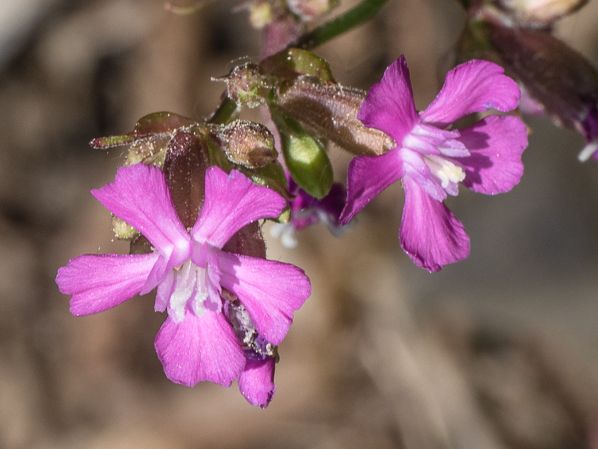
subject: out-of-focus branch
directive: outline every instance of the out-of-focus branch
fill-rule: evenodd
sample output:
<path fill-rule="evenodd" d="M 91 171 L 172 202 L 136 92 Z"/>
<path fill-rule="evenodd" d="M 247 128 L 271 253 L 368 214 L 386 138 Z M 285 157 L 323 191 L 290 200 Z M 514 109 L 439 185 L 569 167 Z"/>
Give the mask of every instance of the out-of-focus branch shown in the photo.
<path fill-rule="evenodd" d="M 374 16 L 389 0 L 366 0 L 345 13 L 326 23 L 303 35 L 289 45 L 288 48 L 295 47 L 305 49 L 312 49 L 364 23 Z"/>

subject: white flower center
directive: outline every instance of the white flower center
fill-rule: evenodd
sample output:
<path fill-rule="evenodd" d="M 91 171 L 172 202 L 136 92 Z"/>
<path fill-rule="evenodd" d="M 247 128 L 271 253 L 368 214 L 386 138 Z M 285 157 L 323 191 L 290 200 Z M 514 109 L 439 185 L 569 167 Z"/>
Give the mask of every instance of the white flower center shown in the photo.
<path fill-rule="evenodd" d="M 459 166 L 440 156 L 434 155 L 422 155 L 432 175 L 439 179 L 443 188 L 447 189 L 450 183 L 457 183 L 463 181 L 465 177 L 465 171 Z"/>
<path fill-rule="evenodd" d="M 207 275 L 207 269 L 198 267 L 190 260 L 174 271 L 174 287 L 173 292 L 170 298 L 170 312 L 174 314 L 173 319 L 177 322 L 183 321 L 185 314 L 185 308 L 189 301 L 194 312 L 197 316 L 201 316 L 205 311 L 203 303 L 208 296 L 207 284 L 208 280 Z"/>

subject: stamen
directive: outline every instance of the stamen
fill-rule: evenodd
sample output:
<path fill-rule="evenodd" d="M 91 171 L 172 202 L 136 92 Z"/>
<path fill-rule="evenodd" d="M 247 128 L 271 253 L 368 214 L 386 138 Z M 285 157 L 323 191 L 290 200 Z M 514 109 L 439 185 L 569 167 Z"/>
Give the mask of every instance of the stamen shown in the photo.
<path fill-rule="evenodd" d="M 578 160 L 581 162 L 584 162 L 590 158 L 598 149 L 598 140 L 594 140 L 586 145 L 582 150 L 578 156 Z"/>
<path fill-rule="evenodd" d="M 450 183 L 457 183 L 463 181 L 465 177 L 465 171 L 459 166 L 440 156 L 432 155 L 422 155 L 431 172 L 435 177 L 439 179 L 443 188 L 447 189 Z"/>
<path fill-rule="evenodd" d="M 193 293 L 195 286 L 195 273 L 192 272 L 194 266 L 191 261 L 187 261 L 179 270 L 174 272 L 174 290 L 170 298 L 170 311 L 174 312 L 174 316 L 172 318 L 177 322 L 182 322 L 184 318 L 185 305 Z"/>
<path fill-rule="evenodd" d="M 202 304 L 208 296 L 207 285 L 207 270 L 196 266 L 193 262 L 189 260 L 173 273 L 175 277 L 174 282 L 174 290 L 170 298 L 169 311 L 175 315 L 170 317 L 177 322 L 183 321 L 185 313 L 185 307 L 191 299 L 190 305 L 197 316 L 201 316 L 206 312 Z"/>

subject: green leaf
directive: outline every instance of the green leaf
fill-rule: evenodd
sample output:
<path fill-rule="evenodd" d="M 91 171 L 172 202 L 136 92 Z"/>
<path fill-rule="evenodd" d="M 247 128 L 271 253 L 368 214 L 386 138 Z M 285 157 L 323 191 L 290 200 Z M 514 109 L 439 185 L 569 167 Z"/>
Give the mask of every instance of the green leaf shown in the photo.
<path fill-rule="evenodd" d="M 332 166 L 325 150 L 321 144 L 303 129 L 299 122 L 285 115 L 275 106 L 271 104 L 272 117 L 281 135 L 282 150 L 286 165 L 296 183 L 311 196 L 321 199 L 328 193 L 333 183 L 333 175 Z"/>

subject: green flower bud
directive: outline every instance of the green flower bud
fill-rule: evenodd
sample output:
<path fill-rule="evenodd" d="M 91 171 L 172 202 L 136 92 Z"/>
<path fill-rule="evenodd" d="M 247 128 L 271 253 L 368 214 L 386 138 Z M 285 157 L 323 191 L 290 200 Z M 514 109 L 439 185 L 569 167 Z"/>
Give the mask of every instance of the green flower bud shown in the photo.
<path fill-rule="evenodd" d="M 250 108 L 254 108 L 264 103 L 267 96 L 272 87 L 273 87 L 271 77 L 265 74 L 261 67 L 252 63 L 248 63 L 234 68 L 227 76 L 220 78 L 215 78 L 216 81 L 225 81 L 227 85 L 227 95 L 240 106 L 246 106 Z"/>

